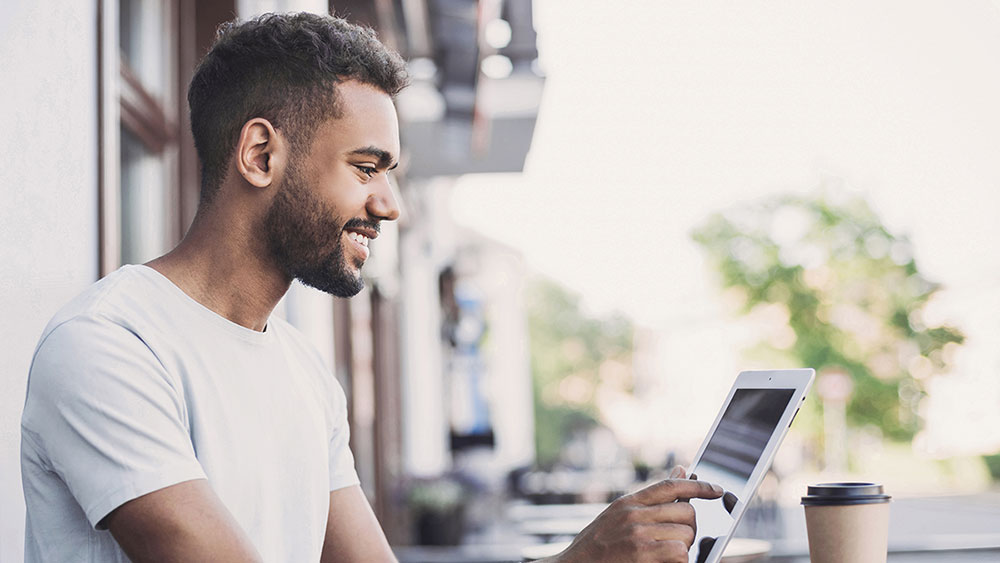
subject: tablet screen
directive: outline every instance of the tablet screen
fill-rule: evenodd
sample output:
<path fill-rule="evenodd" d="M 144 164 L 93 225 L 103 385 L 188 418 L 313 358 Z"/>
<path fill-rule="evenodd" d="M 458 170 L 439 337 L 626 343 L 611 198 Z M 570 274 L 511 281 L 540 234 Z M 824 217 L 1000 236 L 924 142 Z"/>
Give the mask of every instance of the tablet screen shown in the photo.
<path fill-rule="evenodd" d="M 706 560 L 715 540 L 732 532 L 734 519 L 731 515 L 738 502 L 745 503 L 752 492 L 748 486 L 749 479 L 794 394 L 794 389 L 744 389 L 736 390 L 717 427 L 696 465 L 692 470 L 700 480 L 719 484 L 726 492 L 722 500 L 710 500 L 692 499 L 691 503 L 696 508 L 697 536 L 690 552 L 690 563 L 698 563 Z"/>

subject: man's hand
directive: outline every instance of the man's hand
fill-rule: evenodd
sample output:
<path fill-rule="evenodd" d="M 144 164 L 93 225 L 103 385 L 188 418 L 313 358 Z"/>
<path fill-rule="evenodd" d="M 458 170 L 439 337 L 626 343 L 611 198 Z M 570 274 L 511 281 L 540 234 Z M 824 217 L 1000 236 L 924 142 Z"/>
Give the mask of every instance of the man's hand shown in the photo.
<path fill-rule="evenodd" d="M 692 498 L 715 499 L 722 496 L 723 490 L 719 486 L 699 481 L 684 479 L 684 469 L 675 468 L 671 478 L 652 485 L 616 500 L 576 537 L 570 546 L 562 553 L 545 561 L 549 563 L 601 563 L 624 562 L 688 563 L 688 551 L 696 537 L 695 509 L 685 501 Z"/>

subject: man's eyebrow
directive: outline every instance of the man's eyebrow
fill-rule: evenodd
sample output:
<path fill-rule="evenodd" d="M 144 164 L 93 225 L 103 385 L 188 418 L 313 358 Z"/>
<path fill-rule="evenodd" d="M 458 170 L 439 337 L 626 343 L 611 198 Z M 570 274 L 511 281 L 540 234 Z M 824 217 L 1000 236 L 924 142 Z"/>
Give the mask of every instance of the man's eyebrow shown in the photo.
<path fill-rule="evenodd" d="M 398 163 L 399 162 L 393 163 L 394 159 L 392 153 L 374 146 L 366 146 L 350 151 L 347 155 L 362 155 L 374 157 L 378 160 L 377 166 L 380 168 L 386 168 L 390 169 L 395 168 Z"/>

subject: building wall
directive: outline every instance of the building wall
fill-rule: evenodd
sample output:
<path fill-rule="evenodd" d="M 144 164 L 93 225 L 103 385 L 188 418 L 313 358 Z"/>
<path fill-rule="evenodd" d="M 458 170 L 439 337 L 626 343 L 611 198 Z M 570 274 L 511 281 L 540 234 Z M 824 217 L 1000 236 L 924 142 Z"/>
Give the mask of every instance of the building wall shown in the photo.
<path fill-rule="evenodd" d="M 0 152 L 4 157 L 0 173 L 0 311 L 4 317 L 0 327 L 0 476 L 0 561 L 19 562 L 23 557 L 24 508 L 19 465 L 19 422 L 24 400 L 26 378 L 34 346 L 46 322 L 59 307 L 97 278 L 97 158 L 97 1 L 57 0 L 46 2 L 15 0 L 5 3 L 0 23 L 0 121 L 5 129 L 0 137 Z"/>
<path fill-rule="evenodd" d="M 316 13 L 329 13 L 329 4 L 328 0 L 237 0 L 237 11 L 240 18 L 246 19 L 261 14 L 269 12 L 273 12 L 277 13 L 295 11 L 306 11 Z"/>
<path fill-rule="evenodd" d="M 450 207 L 453 179 L 442 177 L 428 182 L 413 182 L 405 194 L 407 214 L 401 231 L 400 262 L 404 283 L 402 289 L 402 400 L 404 469 L 411 476 L 433 476 L 456 468 L 448 440 L 451 418 L 455 414 L 452 394 L 456 391 L 450 372 L 455 352 L 442 343 L 443 305 L 438 279 L 445 267 L 453 268 L 461 284 L 481 299 L 489 336 L 482 351 L 484 395 L 495 440 L 494 447 L 487 456 L 477 456 L 477 471 L 484 477 L 504 475 L 512 469 L 533 464 L 535 459 L 533 409 L 526 307 L 523 294 L 526 270 L 521 253 L 458 226 L 453 219 Z"/>
<path fill-rule="evenodd" d="M 405 282 L 401 288 L 401 363 L 403 468 L 408 475 L 424 477 L 433 476 L 450 469 L 450 457 L 447 440 L 448 430 L 445 407 L 444 370 L 440 335 L 441 317 L 438 277 L 450 250 L 439 248 L 453 239 L 440 232 L 439 228 L 448 224 L 441 217 L 440 193 L 448 189 L 449 180 L 439 182 L 415 183 L 405 193 L 404 219 L 407 225 L 400 227 L 400 268 Z"/>
<path fill-rule="evenodd" d="M 483 240 L 478 246 L 480 269 L 474 280 L 484 292 L 487 305 L 487 321 L 489 328 L 488 373 L 487 388 L 496 440 L 496 445 L 492 462 L 497 472 L 505 472 L 521 467 L 532 466 L 535 461 L 534 421 L 527 308 L 524 295 L 527 276 L 527 267 L 519 251 L 505 247 L 495 242 Z"/>

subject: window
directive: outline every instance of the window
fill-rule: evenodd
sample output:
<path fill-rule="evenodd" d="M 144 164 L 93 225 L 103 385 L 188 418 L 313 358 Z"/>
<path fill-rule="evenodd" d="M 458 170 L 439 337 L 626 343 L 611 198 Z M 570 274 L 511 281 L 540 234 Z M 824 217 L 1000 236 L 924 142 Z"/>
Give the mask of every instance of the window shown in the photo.
<path fill-rule="evenodd" d="M 123 264 L 145 262 L 166 251 L 180 239 L 194 215 L 198 197 L 198 176 L 197 161 L 187 121 L 186 88 L 198 59 L 211 45 L 217 24 L 235 17 L 235 0 L 100 0 L 100 106 L 99 110 L 100 180 L 100 272 L 103 276 Z"/>
<path fill-rule="evenodd" d="M 101 220 L 100 268 L 103 275 L 123 264 L 145 262 L 163 252 L 179 238 L 178 109 L 178 81 L 177 46 L 179 17 L 177 0 L 123 0 L 103 2 L 101 6 Z"/>

